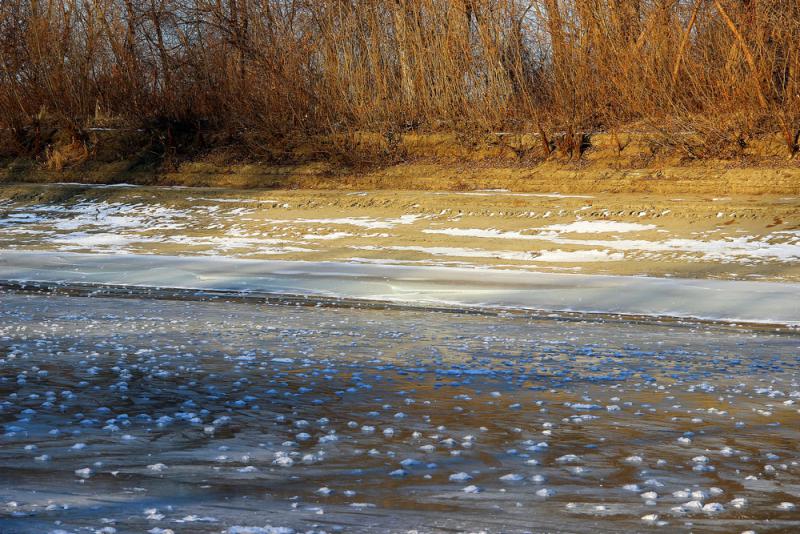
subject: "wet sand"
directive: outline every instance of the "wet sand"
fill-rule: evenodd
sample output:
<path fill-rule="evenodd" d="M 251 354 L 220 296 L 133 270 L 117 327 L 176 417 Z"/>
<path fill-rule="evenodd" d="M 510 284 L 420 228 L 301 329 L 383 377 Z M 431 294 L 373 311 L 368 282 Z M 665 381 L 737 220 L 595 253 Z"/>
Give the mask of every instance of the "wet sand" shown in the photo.
<path fill-rule="evenodd" d="M 288 191 L 19 185 L 0 187 L 0 245 L 1 249 L 180 255 L 202 255 L 262 259 L 460 267 L 485 267 L 542 272 L 783 281 L 800 281 L 800 199 L 793 197 L 766 196 L 734 197 L 594 194 L 576 195 L 482 191 L 451 193 L 400 191 Z"/>

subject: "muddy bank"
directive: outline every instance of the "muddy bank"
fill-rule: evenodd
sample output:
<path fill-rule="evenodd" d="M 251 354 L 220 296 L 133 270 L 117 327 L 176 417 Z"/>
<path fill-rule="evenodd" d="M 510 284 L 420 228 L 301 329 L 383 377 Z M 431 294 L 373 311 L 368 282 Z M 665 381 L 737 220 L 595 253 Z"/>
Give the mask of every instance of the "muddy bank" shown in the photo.
<path fill-rule="evenodd" d="M 703 194 L 792 195 L 800 194 L 800 168 L 785 167 L 668 166 L 659 168 L 625 169 L 589 165 L 583 168 L 555 163 L 544 163 L 531 166 L 507 166 L 483 163 L 454 164 L 431 162 L 398 164 L 373 170 L 356 171 L 321 163 L 285 166 L 258 164 L 217 165 L 204 163 L 186 163 L 176 171 L 161 173 L 128 169 L 126 163 L 104 165 L 86 169 L 55 172 L 24 163 L 16 163 L 0 169 L 0 183 L 47 183 L 70 182 L 93 184 L 129 183 L 147 185 L 198 187 L 304 189 L 469 191 L 483 189 L 509 189 L 514 191 L 547 193 L 553 191 L 584 194 L 601 193 Z"/>
<path fill-rule="evenodd" d="M 0 160 L 0 183 L 41 183 L 74 182 L 93 184 L 127 183 L 165 186 L 292 189 L 468 191 L 482 189 L 508 189 L 519 192 L 696 194 L 785 195 L 800 194 L 800 159 L 787 159 L 783 142 L 777 138 L 755 139 L 731 152 L 726 159 L 703 157 L 705 140 L 688 135 L 677 140 L 646 134 L 597 134 L 585 137 L 586 142 L 567 149 L 554 142 L 552 152 L 545 153 L 536 135 L 488 134 L 468 141 L 451 134 L 403 135 L 399 141 L 390 143 L 381 135 L 367 134 L 345 139 L 317 139 L 298 146 L 273 148 L 265 147 L 260 159 L 249 152 L 222 148 L 201 154 L 185 154 L 168 158 L 145 150 L 140 153 L 120 145 L 119 132 L 94 132 L 94 141 L 76 151 L 73 143 L 51 146 L 47 156 Z"/>

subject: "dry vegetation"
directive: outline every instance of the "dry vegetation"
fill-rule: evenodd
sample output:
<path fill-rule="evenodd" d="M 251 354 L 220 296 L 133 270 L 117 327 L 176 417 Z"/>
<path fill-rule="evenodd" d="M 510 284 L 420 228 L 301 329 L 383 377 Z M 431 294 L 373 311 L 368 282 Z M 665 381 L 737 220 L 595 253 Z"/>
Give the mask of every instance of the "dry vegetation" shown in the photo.
<path fill-rule="evenodd" d="M 533 135 L 537 143 L 518 152 L 581 154 L 588 133 L 602 131 L 614 136 L 637 129 L 657 133 L 661 142 L 693 158 L 731 156 L 759 137 L 778 134 L 788 156 L 797 155 L 800 130 L 800 1 L 791 0 L 4 0 L 0 1 L 0 146 L 6 154 L 38 157 L 56 169 L 93 158 L 121 157 L 135 152 L 161 162 L 224 145 L 256 158 L 296 158 L 302 145 L 316 157 L 358 158 L 358 132 L 381 136 L 383 152 L 370 157 L 397 157 L 401 138 L 411 132 L 450 132 L 466 143 L 490 131 Z M 111 147 L 98 147 L 96 132 L 103 127 L 129 133 Z"/>

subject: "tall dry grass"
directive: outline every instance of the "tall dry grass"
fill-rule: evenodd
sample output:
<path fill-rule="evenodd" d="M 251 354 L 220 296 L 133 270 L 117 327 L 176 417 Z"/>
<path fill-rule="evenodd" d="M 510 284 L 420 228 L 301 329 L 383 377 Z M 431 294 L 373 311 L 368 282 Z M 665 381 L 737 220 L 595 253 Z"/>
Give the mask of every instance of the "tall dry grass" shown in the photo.
<path fill-rule="evenodd" d="M 0 5 L 0 124 L 15 152 L 44 151 L 49 128 L 57 127 L 80 139 L 88 126 L 105 124 L 146 129 L 167 146 L 189 130 L 196 144 L 239 143 L 255 149 L 321 134 L 373 131 L 392 139 L 406 131 L 453 131 L 466 136 L 496 130 L 539 132 L 546 151 L 560 131 L 568 141 L 583 132 L 637 128 L 656 130 L 678 143 L 682 131 L 702 132 L 711 147 L 747 142 L 750 136 L 781 133 L 789 154 L 797 153 L 800 128 L 800 3 L 796 0 L 1 0 Z"/>

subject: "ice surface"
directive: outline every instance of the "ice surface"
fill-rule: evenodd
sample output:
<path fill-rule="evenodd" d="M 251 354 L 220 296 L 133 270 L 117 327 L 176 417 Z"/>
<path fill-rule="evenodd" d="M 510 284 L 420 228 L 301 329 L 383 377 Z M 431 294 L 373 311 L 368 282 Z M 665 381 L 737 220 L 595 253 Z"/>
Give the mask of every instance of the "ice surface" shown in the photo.
<path fill-rule="evenodd" d="M 0 532 L 31 534 L 60 530 L 66 532 L 365 532 L 640 532 L 651 527 L 671 532 L 796 531 L 800 528 L 793 491 L 800 483 L 799 431 L 800 364 L 796 331 L 676 322 L 652 323 L 451 313 L 168 299 L 78 297 L 0 291 Z"/>
<path fill-rule="evenodd" d="M 782 283 L 517 272 L 500 270 L 421 267 L 325 262 L 297 262 L 220 258 L 125 255 L 121 256 L 69 253 L 0 251 L 0 280 L 103 284 L 214 290 L 245 291 L 249 294 L 291 294 L 388 301 L 425 306 L 444 304 L 459 307 L 481 307 L 699 318 L 713 320 L 800 325 L 800 283 Z"/>

